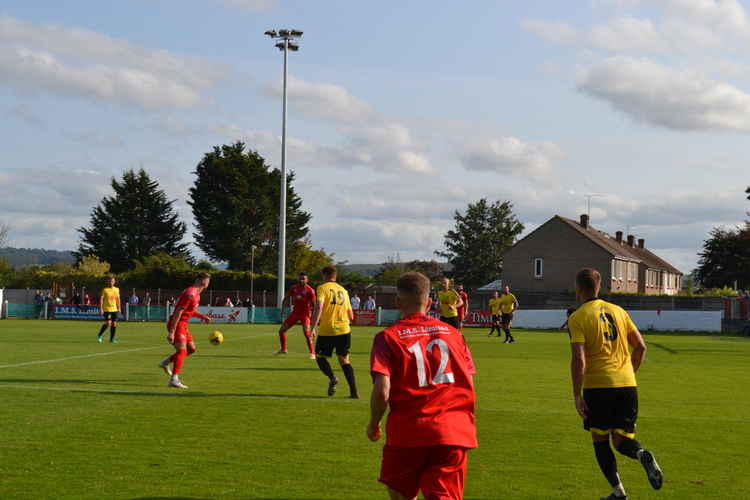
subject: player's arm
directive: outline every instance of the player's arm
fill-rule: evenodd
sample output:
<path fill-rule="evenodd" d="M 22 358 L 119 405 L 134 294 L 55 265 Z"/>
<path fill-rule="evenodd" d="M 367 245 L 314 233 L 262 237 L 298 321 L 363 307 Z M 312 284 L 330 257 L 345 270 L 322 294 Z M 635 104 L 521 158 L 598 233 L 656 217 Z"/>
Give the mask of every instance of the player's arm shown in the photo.
<path fill-rule="evenodd" d="M 102 292 L 100 294 L 100 298 L 99 305 L 100 311 L 103 315 L 104 311 L 104 292 L 102 289 Z"/>
<path fill-rule="evenodd" d="M 582 395 L 584 378 L 586 366 L 584 343 L 580 342 L 573 342 L 571 345 L 572 358 L 571 359 L 571 373 L 573 388 L 573 392 L 576 409 L 582 418 L 586 418 L 588 409 Z"/>
<path fill-rule="evenodd" d="M 631 324 L 627 337 L 628 343 L 633 349 L 631 353 L 631 362 L 633 367 L 633 371 L 637 372 L 645 359 L 645 356 L 647 348 L 642 336 L 637 327 L 633 324 Z"/>
<path fill-rule="evenodd" d="M 210 323 L 211 321 L 210 317 L 202 314 L 197 309 L 193 312 L 193 316 L 199 318 L 202 322 L 206 323 Z"/>
<path fill-rule="evenodd" d="M 514 311 L 520 307 L 517 299 L 514 295 L 514 304 L 513 309 Z"/>
<path fill-rule="evenodd" d="M 311 323 L 312 331 L 315 332 L 321 317 L 323 306 L 323 302 L 319 297 L 315 302 L 315 306 L 313 312 L 312 319 Z"/>
<path fill-rule="evenodd" d="M 345 307 L 347 307 L 347 311 L 350 322 L 354 322 L 354 314 L 353 309 L 351 305 L 351 300 L 349 299 L 344 302 L 346 302 Z"/>
<path fill-rule="evenodd" d="M 387 409 L 390 393 L 390 377 L 384 374 L 374 372 L 373 377 L 374 381 L 370 404 L 371 410 L 371 414 L 370 421 L 367 428 L 367 436 L 372 441 L 376 441 L 381 437 L 380 423 Z"/>

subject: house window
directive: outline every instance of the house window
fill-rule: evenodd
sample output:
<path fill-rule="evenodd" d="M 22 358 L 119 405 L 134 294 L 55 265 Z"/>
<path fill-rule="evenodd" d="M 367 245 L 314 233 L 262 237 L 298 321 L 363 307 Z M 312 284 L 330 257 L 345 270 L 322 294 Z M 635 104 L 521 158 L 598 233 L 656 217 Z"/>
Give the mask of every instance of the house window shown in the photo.
<path fill-rule="evenodd" d="M 534 277 L 537 279 L 541 279 L 543 278 L 544 264 L 543 266 L 544 263 L 542 258 L 536 258 L 534 261 Z"/>

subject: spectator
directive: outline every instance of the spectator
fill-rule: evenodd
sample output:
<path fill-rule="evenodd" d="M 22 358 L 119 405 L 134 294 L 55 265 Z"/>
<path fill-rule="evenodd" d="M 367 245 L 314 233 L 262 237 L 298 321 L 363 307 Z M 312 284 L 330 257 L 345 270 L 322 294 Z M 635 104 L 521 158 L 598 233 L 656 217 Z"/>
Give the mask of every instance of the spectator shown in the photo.
<path fill-rule="evenodd" d="M 245 298 L 242 303 L 244 307 L 249 308 L 251 308 L 253 305 L 252 300 L 250 296 L 249 296 Z"/>
<path fill-rule="evenodd" d="M 351 305 L 353 310 L 360 310 L 361 300 L 356 293 L 352 296 L 351 301 Z"/>
<path fill-rule="evenodd" d="M 79 293 L 78 292 L 74 292 L 74 293 L 71 300 L 71 304 L 76 306 L 80 306 L 81 304 L 81 297 Z"/>
<path fill-rule="evenodd" d="M 44 308 L 45 300 L 44 296 L 41 291 L 37 290 L 34 299 L 34 303 L 37 309 L 38 315 L 38 319 L 43 319 L 44 315 Z"/>
<path fill-rule="evenodd" d="M 215 306 L 217 307 L 221 307 L 223 305 L 222 302 L 221 297 L 217 296 L 215 302 Z"/>
<path fill-rule="evenodd" d="M 91 296 L 90 298 L 89 294 L 85 294 L 83 300 L 83 304 L 86 306 L 90 306 L 92 303 Z"/>
<path fill-rule="evenodd" d="M 372 296 L 368 296 L 368 298 L 364 305 L 364 309 L 367 310 L 375 310 L 376 308 L 376 304 L 375 300 Z"/>
<path fill-rule="evenodd" d="M 224 302 L 224 307 L 234 307 L 234 305 L 230 297 L 226 297 L 225 304 Z"/>
<path fill-rule="evenodd" d="M 173 297 L 168 298 L 166 302 L 166 306 L 169 307 L 174 306 L 175 302 L 175 297 L 171 296 Z"/>
<path fill-rule="evenodd" d="M 128 301 L 131 306 L 135 306 L 139 304 L 140 300 L 138 296 L 136 294 L 134 289 Z"/>
<path fill-rule="evenodd" d="M 151 299 L 150 292 L 146 292 L 144 298 L 143 303 L 146 307 L 150 307 L 151 303 Z"/>

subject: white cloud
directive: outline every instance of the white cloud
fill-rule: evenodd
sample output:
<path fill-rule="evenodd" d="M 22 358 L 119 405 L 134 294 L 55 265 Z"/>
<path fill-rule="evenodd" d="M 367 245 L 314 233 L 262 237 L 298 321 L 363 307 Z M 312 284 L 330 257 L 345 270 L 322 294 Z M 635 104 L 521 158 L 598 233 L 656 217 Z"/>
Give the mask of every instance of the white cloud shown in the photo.
<path fill-rule="evenodd" d="M 539 20 L 524 20 L 521 25 L 525 30 L 549 42 L 561 44 L 570 44 L 575 42 L 578 36 L 577 31 L 572 25 L 564 23 L 550 22 Z"/>
<path fill-rule="evenodd" d="M 200 91 L 213 85 L 220 77 L 219 68 L 205 61 L 176 55 L 164 50 L 147 49 L 91 31 L 48 25 L 37 25 L 6 16 L 0 16 L 0 71 L 6 84 L 11 84 L 25 90 L 44 90 L 63 94 L 136 105 L 146 108 L 189 108 L 198 105 L 202 99 Z"/>
<path fill-rule="evenodd" d="M 500 137 L 489 140 L 470 148 L 462 155 L 462 163 L 468 170 L 486 171 L 523 177 L 536 181 L 547 182 L 552 180 L 554 162 L 563 157 L 562 150 L 556 144 L 549 142 L 529 143 L 514 137 Z"/>
<path fill-rule="evenodd" d="M 617 56 L 602 61 L 580 71 L 578 78 L 578 89 L 591 96 L 603 100 L 637 120 L 668 128 L 682 130 L 723 130 L 750 131 L 750 95 L 734 86 L 709 79 L 693 71 L 673 69 L 645 58 Z"/>
<path fill-rule="evenodd" d="M 309 116 L 330 119 L 345 123 L 363 120 L 373 113 L 371 106 L 354 96 L 344 87 L 330 83 L 312 82 L 300 79 L 290 75 L 288 79 L 288 86 L 287 90 L 289 103 L 297 110 Z M 266 87 L 265 94 L 280 98 L 282 94 L 282 85 L 280 81 L 275 85 Z"/>
<path fill-rule="evenodd" d="M 652 21 L 648 19 L 639 19 L 631 17 L 622 17 L 611 20 L 608 24 L 593 27 L 590 34 L 591 42 L 595 47 L 613 51 L 665 50 L 666 43 Z"/>

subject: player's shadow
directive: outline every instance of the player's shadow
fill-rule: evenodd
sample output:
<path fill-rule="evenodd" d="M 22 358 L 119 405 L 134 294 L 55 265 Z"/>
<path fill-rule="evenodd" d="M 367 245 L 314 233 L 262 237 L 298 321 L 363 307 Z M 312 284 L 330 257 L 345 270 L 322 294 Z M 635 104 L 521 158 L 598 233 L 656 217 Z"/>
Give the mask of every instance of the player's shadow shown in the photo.
<path fill-rule="evenodd" d="M 276 394 L 242 393 L 215 393 L 193 392 L 157 392 L 135 391 L 102 390 L 98 391 L 85 389 L 80 389 L 79 392 L 84 392 L 115 396 L 139 396 L 162 397 L 204 398 L 216 398 L 279 399 L 306 400 L 315 400 L 332 399 L 326 396 L 306 395 Z M 76 392 L 76 388 L 70 388 L 69 392 Z"/>
<path fill-rule="evenodd" d="M 202 358 L 248 358 L 248 356 L 238 355 L 234 355 L 212 354 L 205 354 L 199 353 L 196 355 L 199 355 L 201 359 Z"/>
<path fill-rule="evenodd" d="M 264 371 L 274 371 L 272 372 L 281 371 L 315 371 L 315 372 L 319 371 L 318 368 L 310 368 L 288 367 L 242 367 L 238 368 L 231 368 L 234 370 L 241 370 Z"/>
<path fill-rule="evenodd" d="M 111 380 L 99 380 L 77 379 L 32 379 L 10 378 L 0 379 L 0 383 L 6 382 L 7 383 L 41 383 L 64 384 L 106 385 L 121 386 L 143 386 L 139 384 L 130 383 L 125 381 Z"/>

